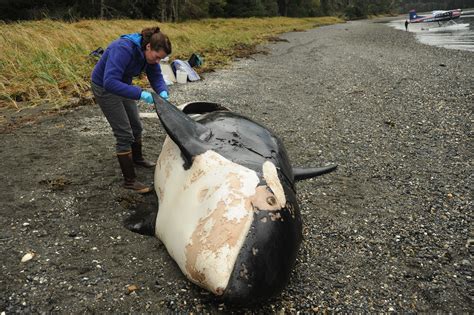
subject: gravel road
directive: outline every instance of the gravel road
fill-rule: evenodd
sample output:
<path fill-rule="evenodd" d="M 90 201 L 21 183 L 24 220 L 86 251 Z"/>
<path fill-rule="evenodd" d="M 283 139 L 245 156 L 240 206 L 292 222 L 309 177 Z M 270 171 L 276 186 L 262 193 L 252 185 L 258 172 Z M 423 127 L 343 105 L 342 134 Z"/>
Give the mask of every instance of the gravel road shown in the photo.
<path fill-rule="evenodd" d="M 0 253 L 1 257 L 0 288 L 0 312 L 58 312 L 62 313 L 105 312 L 245 312 L 249 313 L 330 311 L 345 312 L 474 312 L 473 268 L 474 234 L 472 227 L 473 148 L 474 56 L 472 52 L 451 50 L 418 44 L 411 33 L 392 29 L 378 21 L 359 21 L 281 35 L 282 40 L 260 48 L 266 52 L 235 62 L 230 68 L 205 75 L 203 81 L 171 87 L 172 102 L 177 104 L 199 100 L 218 102 L 269 127 L 283 140 L 294 166 L 316 166 L 339 163 L 337 172 L 297 184 L 304 226 L 304 239 L 290 283 L 281 295 L 253 308 L 240 309 L 215 302 L 210 294 L 187 281 L 158 239 L 133 233 L 124 228 L 124 221 L 137 209 L 150 211 L 154 206 L 153 196 L 138 196 L 122 189 L 119 169 L 114 153 L 114 140 L 106 122 L 97 106 L 84 106 L 41 118 L 20 128 L 4 130 L 0 136 L 3 186 L 0 193 Z M 145 118 L 144 152 L 152 159 L 158 156 L 165 135 L 157 119 Z M 150 170 L 138 169 L 139 178 L 150 182 L 154 175 Z M 21 263 L 28 253 L 33 259 Z"/>

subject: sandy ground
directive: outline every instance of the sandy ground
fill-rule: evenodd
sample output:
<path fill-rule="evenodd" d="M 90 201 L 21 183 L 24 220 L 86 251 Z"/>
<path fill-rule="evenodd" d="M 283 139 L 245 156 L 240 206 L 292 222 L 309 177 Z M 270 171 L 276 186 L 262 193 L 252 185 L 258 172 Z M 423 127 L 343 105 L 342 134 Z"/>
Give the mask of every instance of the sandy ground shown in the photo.
<path fill-rule="evenodd" d="M 239 309 L 215 302 L 210 294 L 187 281 L 157 238 L 132 233 L 124 228 L 124 221 L 137 210 L 150 211 L 155 207 L 153 195 L 139 196 L 122 189 L 119 169 L 114 153 L 114 140 L 105 120 L 97 106 L 85 106 L 44 117 L 18 128 L 4 130 L 0 137 L 2 169 L 0 251 L 0 312 L 158 312 L 173 310 L 189 312 L 273 312 L 282 311 L 409 312 L 413 311 L 474 312 L 472 259 L 474 240 L 472 225 L 473 152 L 472 129 L 474 53 L 421 45 L 411 35 L 372 21 L 360 21 L 282 35 L 287 41 L 270 44 L 265 48 L 268 53 L 235 62 L 232 68 L 205 75 L 201 82 L 171 87 L 172 102 L 177 104 L 199 100 L 218 102 L 269 127 L 283 140 L 294 166 L 317 166 L 332 162 L 340 164 L 335 173 L 297 184 L 304 225 L 304 241 L 290 282 L 282 294 L 255 308 Z M 157 158 L 165 135 L 157 119 L 146 118 L 144 122 L 145 154 L 152 159 Z M 154 177 L 151 170 L 138 169 L 139 178 L 150 183 Z M 22 263 L 21 258 L 34 251 L 33 259 Z"/>

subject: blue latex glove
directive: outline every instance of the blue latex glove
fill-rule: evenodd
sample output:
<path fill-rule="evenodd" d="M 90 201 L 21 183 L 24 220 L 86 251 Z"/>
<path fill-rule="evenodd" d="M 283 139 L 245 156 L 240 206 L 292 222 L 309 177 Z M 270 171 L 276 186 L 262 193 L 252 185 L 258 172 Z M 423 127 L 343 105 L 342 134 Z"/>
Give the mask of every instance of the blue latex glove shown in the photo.
<path fill-rule="evenodd" d="M 169 98 L 169 95 L 167 91 L 165 90 L 161 92 L 160 92 L 159 96 L 166 100 L 170 99 Z"/>
<path fill-rule="evenodd" d="M 154 101 L 151 93 L 146 91 L 142 91 L 140 96 L 140 100 L 144 101 L 149 104 L 154 104 Z"/>

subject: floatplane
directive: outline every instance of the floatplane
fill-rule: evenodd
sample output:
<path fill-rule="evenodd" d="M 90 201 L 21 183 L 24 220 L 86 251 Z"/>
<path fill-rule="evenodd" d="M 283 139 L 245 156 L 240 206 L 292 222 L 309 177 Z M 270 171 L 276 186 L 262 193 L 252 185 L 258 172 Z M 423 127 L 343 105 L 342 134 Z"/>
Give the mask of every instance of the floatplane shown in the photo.
<path fill-rule="evenodd" d="M 437 10 L 433 11 L 431 15 L 421 16 L 417 15 L 416 11 L 414 10 L 409 11 L 409 23 L 428 23 L 437 22 L 439 26 L 443 26 L 451 24 L 458 24 L 454 20 L 459 18 L 462 13 L 462 9 L 455 9 L 451 10 Z"/>

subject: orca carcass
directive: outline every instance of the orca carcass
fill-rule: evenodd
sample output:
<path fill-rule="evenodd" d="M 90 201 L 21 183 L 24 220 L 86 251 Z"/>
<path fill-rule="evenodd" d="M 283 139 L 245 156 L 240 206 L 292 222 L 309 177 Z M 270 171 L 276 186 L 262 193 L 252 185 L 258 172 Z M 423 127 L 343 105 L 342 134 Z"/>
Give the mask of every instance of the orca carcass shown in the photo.
<path fill-rule="evenodd" d="M 210 291 L 223 300 L 235 304 L 253 304 L 280 293 L 288 282 L 302 238 L 302 222 L 296 196 L 295 182 L 327 173 L 336 169 L 336 164 L 320 168 L 292 168 L 283 144 L 270 130 L 248 118 L 228 110 L 218 104 L 202 102 L 190 103 L 177 107 L 154 94 L 155 108 L 167 135 L 157 162 L 154 181 L 160 209 L 147 219 L 129 225 L 130 230 L 144 234 L 156 235 L 162 242 L 185 276 L 194 283 Z"/>

